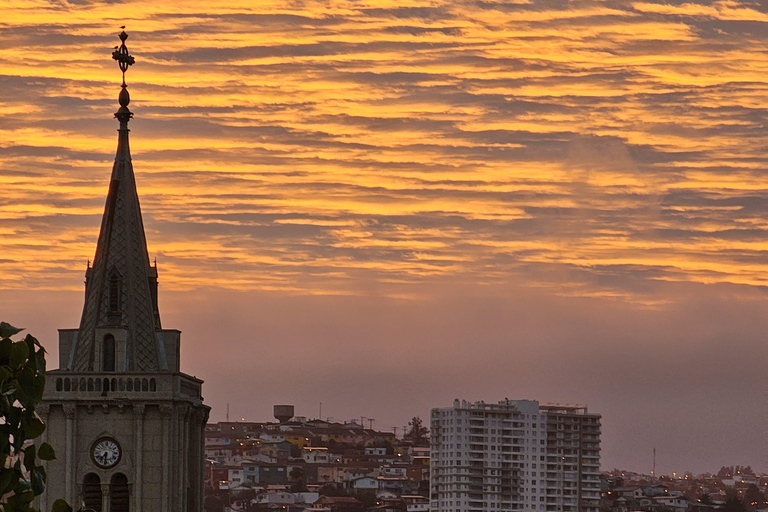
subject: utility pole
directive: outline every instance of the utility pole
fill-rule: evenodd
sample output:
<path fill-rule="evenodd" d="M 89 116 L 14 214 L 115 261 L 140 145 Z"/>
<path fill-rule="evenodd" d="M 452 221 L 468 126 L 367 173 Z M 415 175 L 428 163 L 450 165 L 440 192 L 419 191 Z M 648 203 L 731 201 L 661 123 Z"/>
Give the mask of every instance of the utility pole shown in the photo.
<path fill-rule="evenodd" d="M 229 416 L 230 405 L 231 404 L 227 403 L 226 414 L 226 422 L 228 422 L 230 421 Z"/>
<path fill-rule="evenodd" d="M 322 420 L 322 402 L 319 402 L 319 414 L 318 418 L 321 422 Z"/>
<path fill-rule="evenodd" d="M 373 425 L 375 421 L 375 419 L 373 418 L 368 418 L 369 424 L 369 429 L 372 430 L 373 430 Z"/>

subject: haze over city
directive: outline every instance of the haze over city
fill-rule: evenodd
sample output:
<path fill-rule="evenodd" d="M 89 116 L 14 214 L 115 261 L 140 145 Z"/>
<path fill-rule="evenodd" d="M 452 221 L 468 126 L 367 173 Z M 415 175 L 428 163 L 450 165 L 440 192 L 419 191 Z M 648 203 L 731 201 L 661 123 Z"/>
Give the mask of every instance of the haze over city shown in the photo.
<path fill-rule="evenodd" d="M 568 1 L 226 2 L 46 2 L 10 0 L 0 3 L 0 317 L 40 337 L 57 366 L 56 328 L 76 327 L 82 308 L 83 273 L 93 253 L 116 144 L 115 108 L 120 76 L 109 57 L 122 24 L 137 62 L 131 69 L 131 147 L 150 253 L 158 262 L 163 325 L 182 330 L 182 367 L 205 381 L 204 396 L 214 422 L 225 417 L 268 420 L 274 403 L 295 403 L 297 414 L 341 419 L 374 418 L 376 429 L 386 430 L 460 400 L 536 399 L 545 402 L 585 403 L 602 417 L 601 465 L 649 472 L 656 447 L 658 472 L 713 471 L 728 463 L 765 469 L 765 362 L 768 186 L 766 136 L 768 7 L 756 1 Z"/>

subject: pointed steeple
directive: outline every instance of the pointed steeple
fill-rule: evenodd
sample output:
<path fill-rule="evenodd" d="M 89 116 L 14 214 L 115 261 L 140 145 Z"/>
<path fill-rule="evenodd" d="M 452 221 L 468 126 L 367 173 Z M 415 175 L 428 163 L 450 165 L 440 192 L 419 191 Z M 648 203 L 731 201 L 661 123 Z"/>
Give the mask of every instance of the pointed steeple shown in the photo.
<path fill-rule="evenodd" d="M 117 149 L 93 264 L 86 269 L 85 303 L 76 341 L 72 347 L 68 368 L 74 371 L 96 371 L 107 368 L 113 371 L 159 371 L 167 369 L 161 332 L 161 325 L 157 302 L 157 268 L 150 265 L 145 234 L 130 153 L 128 121 L 134 116 L 128 108 L 130 98 L 125 81 L 125 72 L 134 62 L 125 45 L 127 34 L 123 31 L 120 35 L 122 45 L 112 53 L 124 75 L 119 99 L 120 109 L 114 114 L 119 122 Z M 119 364 L 115 367 L 115 338 L 118 338 L 117 347 Z M 111 349 L 102 348 L 111 336 Z M 111 362 L 101 362 L 109 359 L 104 354 L 111 351 Z"/>

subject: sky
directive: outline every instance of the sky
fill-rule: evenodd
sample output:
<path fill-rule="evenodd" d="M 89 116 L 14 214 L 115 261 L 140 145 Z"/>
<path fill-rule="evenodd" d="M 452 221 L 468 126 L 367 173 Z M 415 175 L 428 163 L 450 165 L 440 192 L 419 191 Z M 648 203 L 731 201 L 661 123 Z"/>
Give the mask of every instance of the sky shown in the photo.
<path fill-rule="evenodd" d="M 123 24 L 135 62 L 126 75 L 132 100 L 131 147 L 151 258 L 159 265 L 162 326 L 182 330 L 182 368 L 203 380 L 213 422 L 226 419 L 269 420 L 273 403 L 295 403 L 298 415 L 338 419 L 375 418 L 374 428 L 388 430 L 458 399 L 493 401 L 509 398 L 585 404 L 603 416 L 602 467 L 650 472 L 655 447 L 658 472 L 713 471 L 735 463 L 766 471 L 765 344 L 768 327 L 768 5 L 751 0 L 552 0 L 98 1 L 0 0 L 0 318 L 37 335 L 48 349 L 53 368 L 58 360 L 56 329 L 79 325 L 86 261 L 93 256 L 116 145 L 119 70 L 110 55 Z"/>

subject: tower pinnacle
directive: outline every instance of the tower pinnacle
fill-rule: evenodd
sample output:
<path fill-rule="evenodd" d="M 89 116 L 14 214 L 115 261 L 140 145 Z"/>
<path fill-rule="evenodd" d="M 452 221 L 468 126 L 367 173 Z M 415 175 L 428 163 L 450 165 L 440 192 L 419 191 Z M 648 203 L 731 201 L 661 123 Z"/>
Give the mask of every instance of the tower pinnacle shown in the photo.
<path fill-rule="evenodd" d="M 92 371 L 109 368 L 113 371 L 162 371 L 168 369 L 164 340 L 157 303 L 157 268 L 150 263 L 130 151 L 128 122 L 133 115 L 128 108 L 130 100 L 125 80 L 125 72 L 134 61 L 125 44 L 128 35 L 123 31 L 119 36 L 123 44 L 111 54 L 124 74 L 119 98 L 120 108 L 114 115 L 119 121 L 117 150 L 93 263 L 86 271 L 85 303 L 78 333 L 73 343 L 67 368 L 77 371 Z M 103 348 L 107 339 L 114 340 L 115 353 L 122 354 L 115 363 L 105 364 L 104 354 L 110 352 Z"/>

